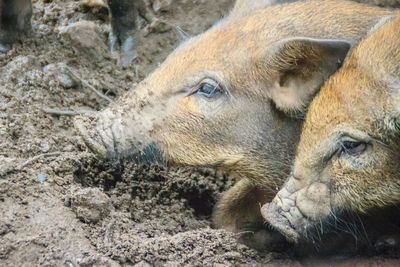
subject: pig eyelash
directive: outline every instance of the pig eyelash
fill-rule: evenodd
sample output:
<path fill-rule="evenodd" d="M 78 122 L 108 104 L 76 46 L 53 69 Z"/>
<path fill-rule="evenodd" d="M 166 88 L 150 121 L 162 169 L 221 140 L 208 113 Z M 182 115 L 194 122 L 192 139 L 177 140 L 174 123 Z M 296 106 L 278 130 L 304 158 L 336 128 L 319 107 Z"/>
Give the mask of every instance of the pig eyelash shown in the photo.
<path fill-rule="evenodd" d="M 352 156 L 360 155 L 361 154 L 366 151 L 367 147 L 368 147 L 368 143 L 364 142 L 352 141 L 342 141 L 340 145 L 341 145 L 340 155 L 345 154 Z"/>
<path fill-rule="evenodd" d="M 372 140 L 377 143 L 381 145 L 387 149 L 392 152 L 396 152 L 392 149 L 392 147 L 376 137 L 372 137 Z"/>
<path fill-rule="evenodd" d="M 197 91 L 197 93 L 199 93 L 209 98 L 213 97 L 218 94 L 222 94 L 223 93 L 221 88 L 218 84 L 213 86 L 213 85 L 206 83 L 204 83 L 200 85 Z M 203 92 L 206 90 L 204 88 L 208 88 L 207 90 L 211 90 L 207 92 Z M 210 89 L 211 88 L 213 89 Z"/>
<path fill-rule="evenodd" d="M 198 84 L 193 91 L 188 94 L 188 96 L 194 95 L 197 94 L 202 96 L 210 100 L 216 99 L 217 98 L 222 95 L 227 95 L 227 92 L 220 82 L 215 81 L 215 79 L 209 78 L 205 78 L 199 83 Z"/>
<path fill-rule="evenodd" d="M 396 114 L 396 116 L 392 116 L 384 120 L 384 127 L 387 128 L 392 131 L 396 133 L 400 133 L 400 119 L 397 118 L 400 117 L 399 114 Z"/>

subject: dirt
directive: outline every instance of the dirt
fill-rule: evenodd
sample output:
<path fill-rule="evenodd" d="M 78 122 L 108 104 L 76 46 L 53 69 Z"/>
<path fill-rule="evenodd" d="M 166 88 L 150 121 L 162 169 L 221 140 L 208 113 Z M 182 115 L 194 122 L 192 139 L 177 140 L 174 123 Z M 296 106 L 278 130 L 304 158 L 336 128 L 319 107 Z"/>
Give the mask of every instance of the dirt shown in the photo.
<path fill-rule="evenodd" d="M 140 165 L 130 162 L 119 165 L 99 161 L 88 151 L 72 125 L 73 114 L 101 110 L 109 101 L 93 93 L 91 86 L 112 100 L 131 89 L 161 63 L 182 39 L 182 31 L 189 35 L 200 33 L 224 16 L 231 6 L 233 0 L 194 0 L 154 1 L 155 15 L 163 22 L 153 27 L 142 18 L 140 23 L 138 51 L 139 57 L 130 67 L 122 68 L 118 53 L 110 54 L 107 43 L 110 26 L 107 9 L 85 7 L 81 1 L 33 0 L 33 33 L 22 42 L 15 44 L 11 51 L 0 54 L 0 163 L 0 266 L 136 266 L 163 265 L 167 266 L 202 265 L 300 265 L 298 261 L 289 259 L 285 254 L 258 252 L 237 242 L 238 236 L 223 230 L 212 229 L 210 219 L 212 209 L 220 194 L 232 185 L 233 181 L 217 170 Z M 368 264 L 379 262 L 379 258 L 367 260 Z M 389 266 L 394 259 L 384 259 Z M 54 114 L 61 111 L 62 115 Z"/>

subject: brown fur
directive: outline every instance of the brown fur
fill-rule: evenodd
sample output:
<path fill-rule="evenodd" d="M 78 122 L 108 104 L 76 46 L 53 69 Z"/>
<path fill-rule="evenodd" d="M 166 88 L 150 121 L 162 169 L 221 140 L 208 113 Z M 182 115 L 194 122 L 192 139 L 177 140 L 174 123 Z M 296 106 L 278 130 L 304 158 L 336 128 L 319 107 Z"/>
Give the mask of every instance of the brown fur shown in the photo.
<path fill-rule="evenodd" d="M 293 174 L 274 202 L 277 207 L 271 211 L 266 206 L 264 215 L 268 220 L 277 222 L 278 209 L 291 211 L 285 217 L 295 218 L 293 208 L 289 209 L 286 199 L 293 199 L 304 218 L 291 219 L 292 225 L 302 235 L 305 228 L 324 220 L 332 214 L 344 210 L 355 212 L 367 213 L 375 209 L 381 209 L 400 202 L 400 59 L 400 15 L 398 17 L 379 28 L 360 44 L 337 74 L 333 75 L 310 106 L 306 119 L 298 148 Z M 361 142 L 366 144 L 365 151 L 363 145 L 352 154 L 342 148 L 345 141 Z M 310 189 L 316 185 L 323 189 L 311 196 Z M 283 225 L 276 223 L 277 228 L 284 229 Z"/>
<path fill-rule="evenodd" d="M 360 161 L 362 167 L 355 169 L 353 165 L 345 166 L 338 157 L 333 163 L 332 173 L 334 194 L 338 194 L 335 198 L 335 206 L 350 209 L 354 209 L 365 212 L 375 206 L 379 207 L 400 201 L 400 145 L 400 139 L 396 130 L 400 102 L 394 103 L 398 98 L 400 90 L 400 17 L 377 31 L 355 51 L 343 69 L 327 83 L 326 87 L 311 108 L 304 130 L 303 141 L 299 147 L 299 156 L 309 154 L 311 144 L 317 144 L 332 132 L 339 124 L 362 131 L 365 135 L 372 137 L 370 150 L 367 155 L 362 155 L 353 161 Z"/>
<path fill-rule="evenodd" d="M 338 68 L 351 44 L 356 44 L 380 18 L 391 15 L 392 11 L 341 1 L 306 1 L 288 5 L 271 7 L 254 11 L 253 7 L 239 15 L 235 12 L 206 32 L 185 42 L 173 52 L 159 68 L 139 85 L 94 118 L 79 118 L 76 125 L 92 149 L 103 155 L 143 157 L 143 151 L 149 151 L 148 145 L 153 144 L 163 153 L 163 158 L 171 164 L 219 166 L 237 177 L 241 181 L 223 195 L 215 211 L 214 225 L 235 231 L 258 228 L 263 223 L 258 205 L 270 201 L 288 173 L 300 132 L 301 120 L 291 117 L 293 113 L 300 112 L 318 90 L 323 81 Z M 214 99 L 207 99 L 195 92 L 202 83 L 210 80 L 224 89 L 221 95 Z"/>
<path fill-rule="evenodd" d="M 363 3 L 368 4 L 381 6 L 384 7 L 390 7 L 399 8 L 400 6 L 400 0 L 354 0 L 361 3 Z"/>

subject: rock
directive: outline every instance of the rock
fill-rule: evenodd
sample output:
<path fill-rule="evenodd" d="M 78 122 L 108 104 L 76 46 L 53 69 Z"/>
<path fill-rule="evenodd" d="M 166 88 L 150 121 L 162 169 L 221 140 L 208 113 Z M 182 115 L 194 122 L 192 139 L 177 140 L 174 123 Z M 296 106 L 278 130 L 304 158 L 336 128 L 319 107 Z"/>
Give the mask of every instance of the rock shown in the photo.
<path fill-rule="evenodd" d="M 144 28 L 144 32 L 145 36 L 146 36 L 151 33 L 163 33 L 169 31 L 171 28 L 171 26 L 164 21 L 157 18 L 154 18 L 152 22 Z"/>
<path fill-rule="evenodd" d="M 71 75 L 70 70 L 69 72 L 68 68 L 65 63 L 57 63 L 55 64 L 50 64 L 44 67 L 43 72 L 44 70 L 45 76 L 45 80 L 49 81 L 54 79 L 54 80 L 58 81 L 61 86 L 67 89 L 75 87 L 79 85 L 80 81 L 75 78 L 75 76 Z"/>
<path fill-rule="evenodd" d="M 17 165 L 18 159 L 11 157 L 0 155 L 0 178 L 10 172 L 18 168 L 18 163 Z"/>
<path fill-rule="evenodd" d="M 155 0 L 153 3 L 152 7 L 155 12 L 157 13 L 161 11 L 165 11 L 172 3 L 172 0 Z"/>
<path fill-rule="evenodd" d="M 22 76 L 22 74 L 29 71 L 33 69 L 37 69 L 39 65 L 38 61 L 34 56 L 28 55 L 30 56 L 17 56 L 10 61 L 3 69 L 4 69 L 6 74 L 1 78 L 4 79 L 10 79 L 10 77 L 17 76 Z"/>
<path fill-rule="evenodd" d="M 76 22 L 64 27 L 57 28 L 60 34 L 64 35 L 72 41 L 73 47 L 76 53 L 85 56 L 89 56 L 93 61 L 98 62 L 103 61 L 103 55 L 109 53 L 105 41 L 102 37 L 97 25 L 94 22 L 83 20 Z"/>
<path fill-rule="evenodd" d="M 45 142 L 41 144 L 41 148 L 40 148 L 43 153 L 47 153 L 50 149 L 50 145 L 47 143 Z"/>
<path fill-rule="evenodd" d="M 83 2 L 83 5 L 91 7 L 102 7 L 107 8 L 108 6 L 108 0 L 87 0 Z"/>
<path fill-rule="evenodd" d="M 69 197 L 69 203 L 72 210 L 80 220 L 86 223 L 97 223 L 110 214 L 112 207 L 111 201 L 109 197 L 102 191 L 98 188 L 84 188 L 82 189 L 76 189 L 72 191 Z"/>

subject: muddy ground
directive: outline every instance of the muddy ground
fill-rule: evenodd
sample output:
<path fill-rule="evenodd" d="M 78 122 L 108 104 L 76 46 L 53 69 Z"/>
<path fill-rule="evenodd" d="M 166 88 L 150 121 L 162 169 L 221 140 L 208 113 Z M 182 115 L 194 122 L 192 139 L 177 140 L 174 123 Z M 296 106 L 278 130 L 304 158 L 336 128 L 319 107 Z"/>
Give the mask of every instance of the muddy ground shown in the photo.
<path fill-rule="evenodd" d="M 237 236 L 222 230 L 210 229 L 210 218 L 212 208 L 221 193 L 234 182 L 215 169 L 175 169 L 158 166 L 139 166 L 132 163 L 113 165 L 98 161 L 87 149 L 72 127 L 73 113 L 97 111 L 108 105 L 108 101 L 99 97 L 91 90 L 90 85 L 113 100 L 133 87 L 162 62 L 181 40 L 180 29 L 190 35 L 202 32 L 226 14 L 232 4 L 233 0 L 192 0 L 154 1 L 165 4 L 154 13 L 162 21 L 153 28 L 145 19 L 140 20 L 138 60 L 128 68 L 121 68 L 118 53 L 110 54 L 107 45 L 110 29 L 107 9 L 85 7 L 81 1 L 63 0 L 38 0 L 33 3 L 32 34 L 22 43 L 15 44 L 11 51 L 0 55 L 0 266 L 135 266 L 162 265 L 171 266 L 194 265 L 297 265 L 299 261 L 289 259 L 286 254 L 258 252 L 237 242 Z M 394 264 L 397 259 L 385 258 L 356 258 L 345 263 L 350 265 L 382 263 Z M 316 265 L 327 262 L 311 261 Z M 56 115 L 60 110 L 64 115 Z"/>

